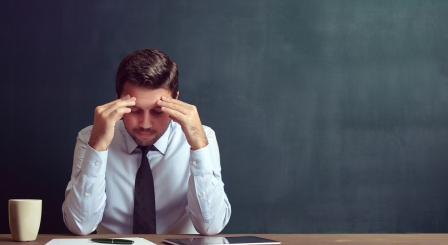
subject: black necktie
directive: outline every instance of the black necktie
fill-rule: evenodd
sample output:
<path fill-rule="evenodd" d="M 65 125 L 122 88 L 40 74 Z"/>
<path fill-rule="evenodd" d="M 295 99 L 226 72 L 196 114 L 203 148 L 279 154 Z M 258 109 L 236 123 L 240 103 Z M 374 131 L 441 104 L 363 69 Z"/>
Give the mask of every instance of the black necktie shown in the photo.
<path fill-rule="evenodd" d="M 137 172 L 135 181 L 134 200 L 133 227 L 133 234 L 156 234 L 156 223 L 155 200 L 154 184 L 152 172 L 147 158 L 147 153 L 151 150 L 158 150 L 153 146 L 138 146 L 142 151 L 142 157 L 141 164 Z"/>

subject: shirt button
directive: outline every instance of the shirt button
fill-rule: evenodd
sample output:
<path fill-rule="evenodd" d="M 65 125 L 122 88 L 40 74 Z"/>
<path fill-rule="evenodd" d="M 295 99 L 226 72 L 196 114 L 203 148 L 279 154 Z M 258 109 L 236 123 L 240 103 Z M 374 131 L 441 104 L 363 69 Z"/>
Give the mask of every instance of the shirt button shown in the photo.
<path fill-rule="evenodd" d="M 90 195 L 90 193 L 86 192 L 85 195 L 87 197 L 91 196 Z"/>
<path fill-rule="evenodd" d="M 196 161 L 192 161 L 192 163 L 195 167 L 197 164 L 197 162 Z"/>
<path fill-rule="evenodd" d="M 99 166 L 99 161 L 96 161 L 95 164 L 95 166 Z"/>
<path fill-rule="evenodd" d="M 203 197 L 204 196 L 203 193 L 199 193 L 199 197 Z"/>

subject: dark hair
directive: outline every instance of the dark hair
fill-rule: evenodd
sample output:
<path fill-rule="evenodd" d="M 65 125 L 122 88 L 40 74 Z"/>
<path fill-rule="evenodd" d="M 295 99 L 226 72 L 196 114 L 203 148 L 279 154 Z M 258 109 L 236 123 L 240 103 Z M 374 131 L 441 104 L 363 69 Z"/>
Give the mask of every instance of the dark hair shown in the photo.
<path fill-rule="evenodd" d="M 121 95 L 125 82 L 129 82 L 135 85 L 150 89 L 165 88 L 170 90 L 172 97 L 175 99 L 178 91 L 178 71 L 177 66 L 166 54 L 161 51 L 153 49 L 144 49 L 135 51 L 125 57 L 118 66 L 116 77 L 116 93 L 119 98 Z"/>

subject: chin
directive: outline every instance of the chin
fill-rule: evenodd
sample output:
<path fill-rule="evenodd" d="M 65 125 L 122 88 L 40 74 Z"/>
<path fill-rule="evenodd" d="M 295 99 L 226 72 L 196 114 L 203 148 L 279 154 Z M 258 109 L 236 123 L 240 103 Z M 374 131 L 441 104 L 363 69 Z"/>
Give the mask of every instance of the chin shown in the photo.
<path fill-rule="evenodd" d="M 149 146 L 154 144 L 157 140 L 155 139 L 145 139 L 145 140 L 137 138 L 134 138 L 134 141 L 138 144 L 136 145 L 143 146 Z"/>
<path fill-rule="evenodd" d="M 162 135 L 156 134 L 151 138 L 142 138 L 137 135 L 133 134 L 130 134 L 132 138 L 133 138 L 137 145 L 142 146 L 149 146 L 154 144 Z"/>

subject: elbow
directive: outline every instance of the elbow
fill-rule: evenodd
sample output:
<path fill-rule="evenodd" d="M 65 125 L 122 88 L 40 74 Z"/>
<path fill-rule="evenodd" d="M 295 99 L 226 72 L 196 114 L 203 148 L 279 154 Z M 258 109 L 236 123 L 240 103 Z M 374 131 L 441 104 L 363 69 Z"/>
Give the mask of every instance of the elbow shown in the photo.
<path fill-rule="evenodd" d="M 76 235 L 82 236 L 90 234 L 94 229 L 92 230 L 90 227 L 88 230 L 88 227 L 84 227 L 75 220 L 76 219 L 68 220 L 71 219 L 67 217 L 65 213 L 64 214 L 64 222 L 66 226 L 70 231 L 71 232 Z"/>
<path fill-rule="evenodd" d="M 93 232 L 89 229 L 90 230 L 83 229 L 77 226 L 75 227 L 68 227 L 71 232 L 76 235 L 81 236 L 88 235 Z"/>
<path fill-rule="evenodd" d="M 219 234 L 224 228 L 227 224 L 229 220 L 230 214 L 230 210 L 228 210 L 229 213 L 223 215 L 225 216 L 220 219 L 216 215 L 213 219 L 208 222 L 197 222 L 195 226 L 196 231 L 200 234 L 206 236 L 211 236 Z M 216 221 L 220 220 L 219 221 L 219 222 Z"/>
<path fill-rule="evenodd" d="M 207 228 L 204 226 L 200 227 L 196 227 L 196 229 L 200 235 L 207 236 L 212 236 L 217 234 L 221 232 L 222 229 L 215 227 L 209 227 Z"/>

